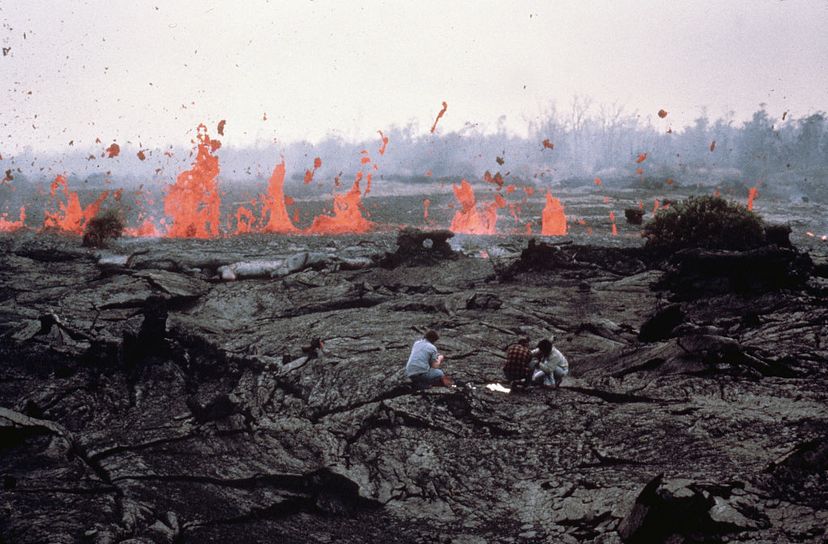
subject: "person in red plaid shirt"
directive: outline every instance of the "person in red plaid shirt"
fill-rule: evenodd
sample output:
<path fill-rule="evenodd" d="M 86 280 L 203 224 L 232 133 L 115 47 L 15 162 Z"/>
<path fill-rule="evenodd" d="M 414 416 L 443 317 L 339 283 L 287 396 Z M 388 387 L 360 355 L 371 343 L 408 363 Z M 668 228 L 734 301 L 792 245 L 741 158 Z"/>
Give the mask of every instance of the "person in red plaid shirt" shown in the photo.
<path fill-rule="evenodd" d="M 507 347 L 506 352 L 506 361 L 503 367 L 503 371 L 506 379 L 516 384 L 515 382 L 524 382 L 524 384 L 529 384 L 531 377 L 530 363 L 532 362 L 532 353 L 528 346 L 530 341 L 528 337 L 522 337 L 517 342 Z"/>

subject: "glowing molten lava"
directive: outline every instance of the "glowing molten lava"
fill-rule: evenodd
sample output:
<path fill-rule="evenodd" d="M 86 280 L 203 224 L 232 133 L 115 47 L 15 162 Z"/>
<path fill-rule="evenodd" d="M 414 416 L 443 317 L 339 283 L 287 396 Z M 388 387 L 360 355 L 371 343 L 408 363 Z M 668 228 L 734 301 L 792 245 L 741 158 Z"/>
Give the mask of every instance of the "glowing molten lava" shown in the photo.
<path fill-rule="evenodd" d="M 64 232 L 81 235 L 85 226 L 98 212 L 103 202 L 109 194 L 106 190 L 92 203 L 85 208 L 81 206 L 78 194 L 69 190 L 67 178 L 58 174 L 50 187 L 50 196 L 53 201 L 57 200 L 58 189 L 62 186 L 66 201 L 58 203 L 58 209 L 51 212 L 46 210 L 43 227 L 47 229 L 57 229 Z"/>
<path fill-rule="evenodd" d="M 382 133 L 382 131 L 378 131 L 379 135 L 380 135 L 382 144 L 378 151 L 380 155 L 384 155 L 385 152 L 389 141 L 389 138 Z"/>
<path fill-rule="evenodd" d="M 128 228 L 124 229 L 124 233 L 126 236 L 137 237 L 158 237 L 159 233 L 155 225 L 151 219 L 147 219 L 142 222 L 140 226 L 136 228 Z"/>
<path fill-rule="evenodd" d="M 550 236 L 562 236 L 567 234 L 567 222 L 563 206 L 558 198 L 554 197 L 547 190 L 546 197 L 546 204 L 542 212 L 542 230 L 540 234 Z"/>
<path fill-rule="evenodd" d="M 443 101 L 442 104 L 442 108 L 438 113 L 436 118 L 432 126 L 430 131 L 432 134 L 435 132 L 437 125 L 438 121 L 443 117 L 447 110 L 447 102 Z"/>
<path fill-rule="evenodd" d="M 617 231 L 617 227 L 615 219 L 615 215 L 613 211 L 609 211 L 609 216 L 611 224 L 611 230 L 612 236 L 617 236 L 618 232 Z"/>
<path fill-rule="evenodd" d="M 308 184 L 312 182 L 316 171 L 322 166 L 322 160 L 317 156 L 314 160 L 313 170 L 306 170 L 304 178 L 304 184 Z"/>
<path fill-rule="evenodd" d="M 286 169 L 284 159 L 275 168 L 269 180 L 267 194 L 262 197 L 263 203 L 263 225 L 262 232 L 271 233 L 287 233 L 296 232 L 297 228 L 292 223 L 286 207 L 286 200 L 283 189 Z"/>
<path fill-rule="evenodd" d="M 350 191 L 345 194 L 334 195 L 333 216 L 321 215 L 315 218 L 308 232 L 314 234 L 330 234 L 363 233 L 371 230 L 373 224 L 362 215 L 361 204 L 361 192 L 359 184 L 361 176 L 357 176 Z"/>
<path fill-rule="evenodd" d="M 747 203 L 747 207 L 748 211 L 753 209 L 753 204 L 755 199 L 758 195 L 758 189 L 755 187 L 751 187 L 749 190 L 748 198 Z"/>
<path fill-rule="evenodd" d="M 450 230 L 457 233 L 476 234 L 492 234 L 496 232 L 497 209 L 500 205 L 496 202 L 491 203 L 482 213 L 477 210 L 475 195 L 471 186 L 464 178 L 459 186 L 453 185 L 455 195 L 461 206 L 460 210 L 456 212 L 454 217 L 451 223 Z"/>
<path fill-rule="evenodd" d="M 26 215 L 25 212 L 25 206 L 21 206 L 19 214 L 19 220 L 17 221 L 9 220 L 6 213 L 0 214 L 0 232 L 11 232 L 19 229 L 23 227 L 24 225 Z"/>
<path fill-rule="evenodd" d="M 255 215 L 251 211 L 244 207 L 238 207 L 236 214 L 236 222 L 237 226 L 235 234 L 245 234 L 253 231 L 253 224 L 255 221 Z"/>
<path fill-rule="evenodd" d="M 217 147 L 207 133 L 206 128 L 203 124 L 198 126 L 197 144 L 197 155 L 192 168 L 179 174 L 174 185 L 170 187 L 164 200 L 164 211 L 167 216 L 172 218 L 172 223 L 167 233 L 169 237 L 209 238 L 219 235 L 220 213 L 220 199 L 216 178 L 219 173 L 219 159 L 212 154 Z"/>

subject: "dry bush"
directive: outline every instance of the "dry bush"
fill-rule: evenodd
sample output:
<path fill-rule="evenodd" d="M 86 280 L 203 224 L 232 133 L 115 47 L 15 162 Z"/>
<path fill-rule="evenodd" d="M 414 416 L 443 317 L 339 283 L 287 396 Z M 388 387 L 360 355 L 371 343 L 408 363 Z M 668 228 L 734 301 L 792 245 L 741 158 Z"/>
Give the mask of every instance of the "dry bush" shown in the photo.
<path fill-rule="evenodd" d="M 88 222 L 85 228 L 82 245 L 85 247 L 93 247 L 100 248 L 105 246 L 108 240 L 120 237 L 125 227 L 125 223 L 119 212 L 113 209 L 108 209 L 100 212 Z"/>
<path fill-rule="evenodd" d="M 759 216 L 742 205 L 730 202 L 720 197 L 708 196 L 701 196 L 674 203 L 668 208 L 659 210 L 653 219 L 645 225 L 643 235 L 647 238 L 646 247 L 673 251 L 687 248 L 696 248 L 730 250 L 745 250 L 763 245 L 765 241 L 763 222 Z"/>

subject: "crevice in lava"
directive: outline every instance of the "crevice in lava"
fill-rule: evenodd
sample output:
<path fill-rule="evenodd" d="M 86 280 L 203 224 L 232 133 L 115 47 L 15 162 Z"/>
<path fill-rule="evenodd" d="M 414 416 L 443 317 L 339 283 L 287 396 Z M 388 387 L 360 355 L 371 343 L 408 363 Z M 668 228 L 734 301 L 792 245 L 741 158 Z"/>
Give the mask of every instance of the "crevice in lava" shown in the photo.
<path fill-rule="evenodd" d="M 644 403 L 662 403 L 663 401 L 649 397 L 607 391 L 580 387 L 570 387 L 563 388 L 567 391 L 572 391 L 590 396 L 597 397 L 607 402 L 615 404 Z"/>

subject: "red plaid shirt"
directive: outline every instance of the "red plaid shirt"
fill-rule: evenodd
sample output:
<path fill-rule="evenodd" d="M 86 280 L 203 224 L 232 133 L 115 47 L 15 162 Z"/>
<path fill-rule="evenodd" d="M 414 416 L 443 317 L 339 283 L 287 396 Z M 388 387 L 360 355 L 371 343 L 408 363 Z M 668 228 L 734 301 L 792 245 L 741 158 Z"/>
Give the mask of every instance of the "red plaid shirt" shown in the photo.
<path fill-rule="evenodd" d="M 506 360 L 503 369 L 506 379 L 511 381 L 522 380 L 528 376 L 529 372 L 529 364 L 532 359 L 531 351 L 526 345 L 516 343 L 509 346 L 506 351 Z"/>

